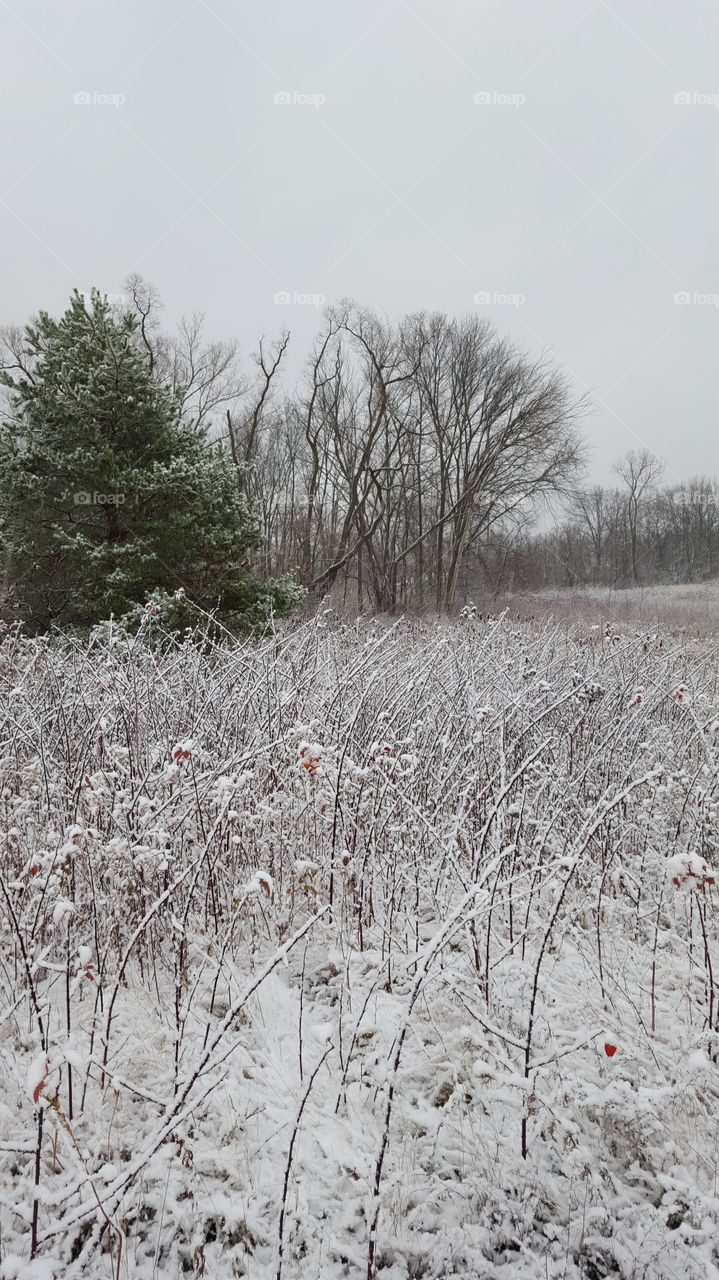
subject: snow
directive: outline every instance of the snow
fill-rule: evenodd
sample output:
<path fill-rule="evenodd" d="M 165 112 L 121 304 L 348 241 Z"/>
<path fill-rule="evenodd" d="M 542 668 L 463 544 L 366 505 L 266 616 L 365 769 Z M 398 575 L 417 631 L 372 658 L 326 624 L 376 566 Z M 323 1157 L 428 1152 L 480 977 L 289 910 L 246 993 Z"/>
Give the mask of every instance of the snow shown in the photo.
<path fill-rule="evenodd" d="M 28 1067 L 27 1074 L 26 1091 L 28 1095 L 34 1102 L 38 1102 L 47 1078 L 49 1065 L 46 1052 L 42 1051 L 35 1055 Z"/>
<path fill-rule="evenodd" d="M 7 1280 L 248 1276 L 284 1280 L 364 1278 L 375 1211 L 377 1280 L 538 1280 L 542 1277 L 711 1280 L 719 1277 L 716 1123 L 719 1100 L 719 960 L 716 924 L 719 797 L 719 676 L 713 639 L 661 631 L 650 643 L 618 625 L 611 645 L 591 626 L 492 621 L 345 624 L 324 612 L 322 618 L 228 650 L 113 651 L 114 689 L 97 680 L 105 649 L 7 634 L 0 644 L 0 962 L 0 1278 Z M 33 1203 L 37 1202 L 37 1257 L 30 1259 Z M 40 1111 L 43 1125 L 39 1184 L 34 1179 Z"/>
<path fill-rule="evenodd" d="M 689 851 L 685 853 L 675 854 L 666 860 L 666 873 L 671 883 L 678 888 L 703 888 L 716 882 L 716 874 L 703 858 L 697 852 Z"/>

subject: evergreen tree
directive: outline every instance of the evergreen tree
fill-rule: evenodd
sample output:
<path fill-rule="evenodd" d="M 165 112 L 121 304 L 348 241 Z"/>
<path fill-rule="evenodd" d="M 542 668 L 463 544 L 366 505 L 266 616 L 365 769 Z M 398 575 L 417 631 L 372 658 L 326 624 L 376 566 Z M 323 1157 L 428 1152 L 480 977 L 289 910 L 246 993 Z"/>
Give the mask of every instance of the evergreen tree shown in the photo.
<path fill-rule="evenodd" d="M 247 553 L 259 545 L 258 527 L 240 491 L 234 467 L 218 445 L 212 445 L 204 431 L 184 421 L 175 396 L 153 378 L 138 347 L 134 316 L 113 314 L 106 298 L 94 289 L 88 306 L 76 290 L 66 313 L 57 321 L 44 312 L 25 330 L 25 350 L 20 375 L 0 374 L 10 392 L 11 412 L 0 426 L 0 517 L 5 553 L 5 583 L 12 604 L 33 631 L 53 624 L 86 626 L 114 614 L 119 617 L 143 602 L 151 591 L 174 592 L 182 587 L 190 600 L 245 617 L 270 604 L 282 613 L 298 596 L 289 582 L 263 583 L 247 574 Z"/>

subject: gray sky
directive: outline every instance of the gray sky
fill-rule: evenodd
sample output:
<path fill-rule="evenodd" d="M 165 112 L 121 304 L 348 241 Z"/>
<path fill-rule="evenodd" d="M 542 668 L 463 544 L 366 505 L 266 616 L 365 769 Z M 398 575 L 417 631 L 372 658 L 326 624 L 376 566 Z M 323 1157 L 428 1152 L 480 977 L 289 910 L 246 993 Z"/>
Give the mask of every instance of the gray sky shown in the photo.
<path fill-rule="evenodd" d="M 211 337 L 237 336 L 249 352 L 260 335 L 292 329 L 294 377 L 321 319 L 316 300 L 348 297 L 394 315 L 420 308 L 458 314 L 479 308 L 529 351 L 549 348 L 596 404 L 586 429 L 593 449 L 592 477 L 608 481 L 611 462 L 628 448 L 647 445 L 667 462 L 668 479 L 719 473 L 714 377 L 719 319 L 718 239 L 719 11 L 713 0 L 405 0 L 101 0 L 0 0 L 0 91 L 4 140 L 0 206 L 3 322 L 23 322 L 38 308 L 59 312 L 73 286 L 119 293 L 127 271 L 138 270 L 161 290 L 169 326 L 185 312 L 205 311 Z"/>

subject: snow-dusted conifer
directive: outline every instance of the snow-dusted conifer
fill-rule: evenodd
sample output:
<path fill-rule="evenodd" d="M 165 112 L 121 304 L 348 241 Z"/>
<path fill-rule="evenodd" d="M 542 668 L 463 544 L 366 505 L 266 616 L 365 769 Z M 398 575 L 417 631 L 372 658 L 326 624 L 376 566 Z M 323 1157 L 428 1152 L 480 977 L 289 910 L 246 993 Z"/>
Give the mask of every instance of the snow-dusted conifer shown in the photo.
<path fill-rule="evenodd" d="M 88 301 L 75 290 L 65 314 L 57 321 L 44 312 L 26 329 L 22 367 L 0 374 L 10 391 L 11 412 L 0 428 L 0 508 L 10 601 L 32 630 L 42 630 L 52 623 L 86 625 L 142 604 L 150 591 L 174 592 L 183 587 L 189 600 L 245 615 L 259 602 L 278 611 L 293 600 L 287 584 L 260 583 L 248 574 L 248 552 L 260 545 L 258 526 L 238 486 L 236 471 L 218 444 L 212 445 L 204 430 L 184 421 L 176 396 L 153 378 L 136 340 L 136 319 L 130 314 L 119 315 L 96 289 Z"/>

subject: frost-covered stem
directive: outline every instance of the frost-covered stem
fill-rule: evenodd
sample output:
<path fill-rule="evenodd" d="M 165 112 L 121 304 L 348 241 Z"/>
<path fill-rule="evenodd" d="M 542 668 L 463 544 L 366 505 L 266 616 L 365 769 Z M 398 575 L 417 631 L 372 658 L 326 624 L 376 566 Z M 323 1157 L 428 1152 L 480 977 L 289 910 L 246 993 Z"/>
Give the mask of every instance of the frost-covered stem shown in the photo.
<path fill-rule="evenodd" d="M 656 987 L 657 965 L 657 954 L 658 946 L 659 926 L 663 895 L 663 888 L 660 893 L 655 920 L 655 927 L 652 954 L 651 989 L 651 1026 L 652 1036 L 656 1031 Z"/>
<path fill-rule="evenodd" d="M 109 1042 L 114 1006 L 126 967 L 136 943 L 155 914 L 173 894 L 176 889 L 197 865 L 203 855 L 190 864 L 149 908 L 142 920 L 133 933 L 123 955 L 116 977 L 106 1016 L 103 1064 L 107 1063 L 109 1052 Z"/>
<path fill-rule="evenodd" d="M 510 947 L 514 943 L 514 911 L 513 886 L 517 857 L 517 847 L 520 836 L 520 828 L 519 826 L 512 843 L 514 848 L 511 864 L 509 868 L 508 885 L 508 915 L 507 920 Z"/>
<path fill-rule="evenodd" d="M 697 890 L 694 890 L 697 897 L 697 909 L 700 921 L 704 946 L 705 965 L 707 977 L 707 1023 L 710 1033 L 714 1031 L 714 987 L 713 968 L 706 928 L 705 912 L 699 899 Z M 712 1045 L 712 1058 L 716 1062 L 716 1050 Z"/>
<path fill-rule="evenodd" d="M 368 693 L 374 682 L 374 675 L 369 679 L 344 738 L 344 743 L 338 766 L 335 787 L 330 857 L 329 895 L 329 905 L 330 909 L 329 920 L 333 921 L 334 901 L 334 878 L 338 822 L 341 813 L 340 788 L 342 775 L 353 732 Z"/>
<path fill-rule="evenodd" d="M 478 873 L 488 836 L 492 825 L 506 797 L 511 791 L 516 782 L 520 779 L 528 767 L 541 755 L 553 739 L 549 736 L 528 756 L 522 761 L 518 768 L 509 780 L 501 789 L 499 794 L 481 831 L 478 848 L 474 859 L 473 874 L 475 878 Z"/>
<path fill-rule="evenodd" d="M 690 975 L 694 970 L 695 961 L 694 958 L 694 939 L 693 934 L 694 912 L 694 897 L 690 894 L 689 901 L 689 969 Z M 693 1001 L 689 1000 L 688 1008 L 690 1025 L 693 1025 Z"/>
<path fill-rule="evenodd" d="M 307 945 L 306 943 L 303 953 L 300 983 L 298 1018 L 298 1060 L 300 1084 L 302 1083 L 304 1074 L 303 1069 L 303 1010 Z"/>
<path fill-rule="evenodd" d="M 71 927 L 68 922 L 66 942 L 65 1000 L 66 1027 L 68 1042 L 71 1034 L 70 962 L 71 944 Z M 68 1109 L 68 1120 L 73 1121 L 73 1084 L 72 1067 L 69 1061 L 66 1065 L 67 1075 Z"/>
<path fill-rule="evenodd" d="M 370 1000 L 375 991 L 383 970 L 388 961 L 384 961 L 380 964 L 377 975 L 370 985 L 362 1005 L 354 1030 L 342 1076 L 335 1106 L 334 1114 L 338 1113 L 346 1083 L 360 1025 Z"/>
<path fill-rule="evenodd" d="M 185 944 L 184 933 L 180 938 L 175 950 L 174 965 L 174 1004 L 175 1026 L 174 1063 L 174 1091 L 177 1092 L 179 1081 L 179 1067 L 182 1032 L 181 1008 L 184 960 Z"/>
<path fill-rule="evenodd" d="M 391 1115 L 395 1088 L 404 1042 L 409 1028 L 411 1016 L 425 977 L 430 966 L 462 919 L 467 909 L 484 887 L 482 882 L 478 881 L 469 888 L 443 925 L 430 941 L 424 955 L 418 964 L 416 975 L 395 1043 L 388 1085 L 382 1136 L 375 1166 L 372 1199 L 372 1207 L 369 1230 L 366 1280 L 376 1280 L 376 1241 L 380 1207 L 379 1196 L 384 1160 L 389 1140 Z M 488 879 L 494 869 L 491 863 L 485 873 L 484 880 Z"/>
<path fill-rule="evenodd" d="M 114 1280 L 120 1280 L 122 1255 L 125 1239 L 124 1232 L 111 1218 L 107 1212 L 97 1191 L 96 1185 L 87 1167 L 87 1161 L 66 1115 L 62 1112 L 57 1098 L 52 1098 L 49 1103 L 68 1136 L 81 1165 L 85 1171 L 98 1208 L 109 1230 L 115 1233 L 118 1241 L 118 1252 Z"/>
<path fill-rule="evenodd" d="M 309 930 L 329 909 L 325 906 L 277 950 L 254 977 L 228 1011 L 208 1048 L 204 1050 L 200 1060 L 167 1106 L 161 1122 L 145 1143 L 127 1169 L 108 1185 L 101 1210 L 109 1215 L 106 1205 L 119 1204 L 129 1188 L 146 1167 L 151 1158 L 183 1120 L 189 1116 L 206 1096 L 216 1087 L 216 1082 L 210 1082 L 202 1093 L 192 1103 L 187 1100 L 198 1081 L 207 1071 L 217 1069 L 233 1051 L 235 1046 L 230 1046 L 221 1053 L 215 1053 L 244 1006 L 269 975 Z M 95 1206 L 93 1201 L 86 1201 L 57 1228 L 46 1233 L 41 1243 L 45 1243 L 59 1234 L 65 1235 L 69 1228 L 81 1222 Z"/>
<path fill-rule="evenodd" d="M 221 827 L 231 803 L 231 793 L 225 799 L 207 837 L 201 854 L 190 866 L 196 870 L 189 888 L 181 923 L 184 938 L 188 925 L 190 911 L 194 895 L 199 879 L 203 864 L 207 859 L 209 878 L 212 883 L 213 873 L 212 864 L 208 854 L 213 841 Z M 215 930 L 218 928 L 217 918 L 215 918 Z"/>
<path fill-rule="evenodd" d="M 31 1001 L 35 1012 L 43 1050 L 47 1051 L 48 1043 L 38 997 L 31 966 L 25 945 L 25 940 L 10 896 L 7 890 L 4 879 L 0 878 L 0 889 L 5 900 L 7 910 L 18 945 L 22 959 L 27 981 Z"/>
<path fill-rule="evenodd" d="M 281 1280 L 283 1260 L 284 1240 L 284 1229 L 289 1181 L 295 1144 L 298 1136 L 303 1113 L 316 1077 L 325 1060 L 334 1047 L 330 1044 L 315 1067 L 309 1079 L 298 1109 L 293 1130 L 290 1141 L 284 1174 L 282 1196 L 278 1227 L 278 1258 L 276 1274 L 276 1280 Z"/>
<path fill-rule="evenodd" d="M 484 998 L 488 1013 L 490 1008 L 490 968 L 491 946 L 492 924 L 494 908 L 500 873 L 500 869 L 498 866 L 492 887 L 486 924 L 484 978 Z"/>
<path fill-rule="evenodd" d="M 205 842 L 202 852 L 163 893 L 150 907 L 132 935 L 123 955 L 117 975 L 108 1007 L 105 1031 L 105 1041 L 103 1061 L 106 1064 L 109 1053 L 109 1041 L 113 1010 L 125 969 L 135 945 L 152 918 L 193 870 L 196 872 L 191 885 L 183 920 L 183 928 L 186 927 L 190 904 L 199 876 L 202 863 L 206 857 L 212 841 L 222 822 L 230 803 L 230 795 L 225 800 Z"/>
<path fill-rule="evenodd" d="M 22 958 L 31 1001 L 37 1021 L 43 1051 L 47 1054 L 48 1042 L 33 975 L 22 931 L 4 880 L 0 877 L 0 886 Z M 37 1112 L 37 1124 L 34 1169 L 34 1182 L 35 1192 L 33 1200 L 31 1232 L 31 1259 L 36 1257 L 38 1244 L 39 1189 L 41 1179 L 43 1130 L 43 1107 L 41 1103 Z"/>
<path fill-rule="evenodd" d="M 246 891 L 237 905 L 228 925 L 227 934 L 217 961 L 217 970 L 213 984 L 209 1012 L 211 1018 L 214 1013 L 214 1008 L 219 982 L 226 953 L 231 943 L 234 926 L 241 911 L 250 896 L 249 891 Z M 211 1021 L 208 1019 L 203 1042 L 203 1050 L 206 1046 L 211 1028 Z"/>
<path fill-rule="evenodd" d="M 34 1166 L 34 1183 L 35 1193 L 33 1199 L 31 1231 L 31 1240 L 30 1256 L 33 1260 L 37 1256 L 38 1240 L 39 1190 L 41 1178 L 41 1168 L 43 1133 L 43 1123 L 44 1109 L 41 1102 L 37 1112 L 37 1131 Z"/>
<path fill-rule="evenodd" d="M 602 945 L 601 928 L 604 889 L 611 863 L 611 857 L 607 862 L 603 871 L 599 885 L 596 918 L 596 934 L 598 969 L 599 980 L 603 1005 L 606 1005 L 606 994 L 604 980 L 604 966 Z"/>
<path fill-rule="evenodd" d="M 656 776 L 656 771 L 652 770 L 626 787 L 605 806 L 595 820 L 591 823 L 575 846 L 571 855 L 571 865 L 543 936 L 535 966 L 528 1019 L 524 1058 L 524 1077 L 526 1081 L 529 1077 L 531 1068 L 530 1063 L 536 1004 L 538 995 L 540 971 L 546 950 L 568 888 L 578 867 L 579 859 L 592 838 L 601 827 L 609 813 L 626 800 L 627 796 L 640 786 L 645 784 Z M 527 1138 L 527 1117 L 525 1112 L 521 1122 L 521 1158 L 526 1159 L 528 1151 Z"/>
<path fill-rule="evenodd" d="M 542 865 L 541 860 L 541 847 L 539 853 L 532 870 L 532 876 L 527 896 L 521 943 L 521 957 L 523 964 L 526 957 L 526 946 L 530 931 L 529 924 L 534 898 L 534 894 L 537 883 L 541 876 Z M 545 831 L 545 841 L 549 834 L 550 826 Z"/>

